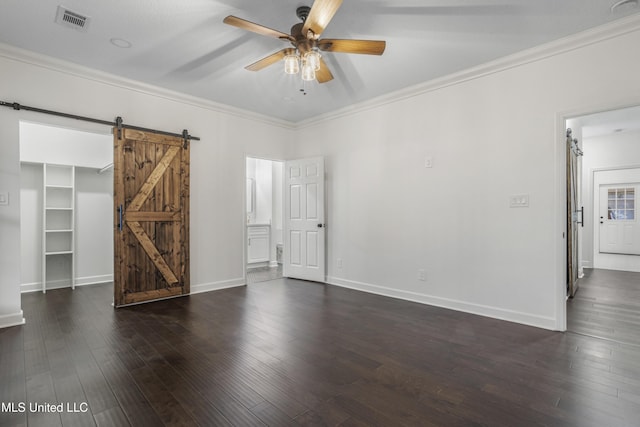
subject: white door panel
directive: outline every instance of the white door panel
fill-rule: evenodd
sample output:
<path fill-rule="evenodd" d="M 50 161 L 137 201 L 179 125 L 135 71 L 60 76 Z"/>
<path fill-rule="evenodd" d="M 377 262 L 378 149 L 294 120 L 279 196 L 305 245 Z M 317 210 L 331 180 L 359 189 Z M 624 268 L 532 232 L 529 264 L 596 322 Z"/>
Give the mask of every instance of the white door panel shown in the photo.
<path fill-rule="evenodd" d="M 600 240 L 599 249 L 600 253 L 636 255 L 640 255 L 640 227 L 637 223 L 636 207 L 636 198 L 640 190 L 640 183 L 623 183 L 621 184 L 606 184 L 600 185 L 599 196 L 600 204 L 599 208 L 600 216 Z"/>
<path fill-rule="evenodd" d="M 285 222 L 284 226 L 285 234 L 284 256 L 283 273 L 287 277 L 323 282 L 325 278 L 325 239 L 324 216 L 324 158 L 310 158 L 285 162 L 285 189 Z"/>

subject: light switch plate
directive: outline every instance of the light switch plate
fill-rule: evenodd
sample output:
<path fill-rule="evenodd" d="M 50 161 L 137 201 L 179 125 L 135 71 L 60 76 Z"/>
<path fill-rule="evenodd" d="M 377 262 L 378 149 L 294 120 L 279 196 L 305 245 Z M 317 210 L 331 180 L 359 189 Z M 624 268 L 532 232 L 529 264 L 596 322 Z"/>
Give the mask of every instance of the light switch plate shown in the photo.
<path fill-rule="evenodd" d="M 511 208 L 524 207 L 528 207 L 529 205 L 529 195 L 527 194 L 522 194 L 518 195 L 513 195 L 509 196 L 509 205 Z"/>
<path fill-rule="evenodd" d="M 7 206 L 5 205 L 9 205 L 9 193 L 7 192 L 0 192 L 0 205 Z"/>

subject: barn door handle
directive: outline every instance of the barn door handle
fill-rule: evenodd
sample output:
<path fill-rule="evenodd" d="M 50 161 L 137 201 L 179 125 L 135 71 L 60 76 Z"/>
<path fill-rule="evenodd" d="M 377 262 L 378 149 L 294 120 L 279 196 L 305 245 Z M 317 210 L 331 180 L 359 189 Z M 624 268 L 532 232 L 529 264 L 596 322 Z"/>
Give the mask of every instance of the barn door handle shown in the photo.
<path fill-rule="evenodd" d="M 584 206 L 582 206 L 579 212 L 580 212 L 580 221 L 576 223 L 581 224 L 581 227 L 584 227 Z"/>
<path fill-rule="evenodd" d="M 118 208 L 118 218 L 119 216 L 118 223 L 118 230 L 121 231 L 122 231 L 123 227 L 123 205 L 120 205 Z"/>

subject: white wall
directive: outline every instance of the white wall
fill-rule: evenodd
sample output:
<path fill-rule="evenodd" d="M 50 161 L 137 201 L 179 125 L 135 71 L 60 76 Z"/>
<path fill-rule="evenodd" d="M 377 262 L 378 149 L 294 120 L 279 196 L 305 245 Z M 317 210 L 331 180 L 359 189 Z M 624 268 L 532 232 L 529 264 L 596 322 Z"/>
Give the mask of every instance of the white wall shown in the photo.
<path fill-rule="evenodd" d="M 9 196 L 9 205 L 0 205 L 0 259 L 0 328 L 24 323 L 23 313 L 20 302 L 20 219 L 20 173 L 19 150 L 19 132 L 18 121 L 14 118 L 0 112 L 0 192 L 7 192 Z M 5 72 L 4 66 L 0 65 L 3 78 L 0 78 L 0 93 L 11 94 L 6 88 L 11 86 L 11 79 Z"/>
<path fill-rule="evenodd" d="M 24 163 L 21 166 L 20 181 L 20 242 L 21 262 L 20 277 L 21 289 L 41 289 L 42 274 L 42 259 L 43 189 L 43 165 Z"/>
<path fill-rule="evenodd" d="M 113 169 L 99 175 L 95 168 L 88 168 L 76 167 L 76 207 L 75 211 L 76 231 L 76 265 L 75 269 L 76 279 L 76 285 L 93 284 L 113 280 L 114 257 L 113 238 Z"/>
<path fill-rule="evenodd" d="M 70 128 L 43 125 L 39 123 L 21 122 L 20 127 L 20 158 L 22 162 L 46 163 L 90 167 L 100 169 L 113 162 L 113 137 L 108 127 L 103 128 L 101 133 L 87 132 Z M 73 126 L 74 122 L 70 120 L 69 127 Z"/>
<path fill-rule="evenodd" d="M 249 216 L 249 222 L 259 224 L 270 224 L 272 220 L 273 197 L 272 184 L 272 162 L 268 160 L 252 158 L 247 158 L 247 178 L 253 180 L 255 189 L 254 202 L 255 203 L 253 211 Z"/>
<path fill-rule="evenodd" d="M 120 116 L 129 124 L 181 133 L 184 128 L 202 141 L 192 141 L 191 170 L 191 287 L 193 293 L 243 284 L 244 267 L 243 263 L 244 237 L 243 202 L 245 179 L 244 172 L 245 152 L 251 152 L 266 158 L 287 158 L 294 132 L 284 124 L 198 100 L 88 70 L 73 68 L 71 65 L 0 46 L 0 89 L 3 99 L 18 102 L 22 104 L 107 120 Z M 19 194 L 20 190 L 19 121 L 37 122 L 104 133 L 104 126 L 2 107 L 0 111 L 0 191 L 9 191 L 11 199 L 10 206 L 0 206 L 0 326 L 20 323 L 22 319 L 20 300 L 20 224 Z"/>
<path fill-rule="evenodd" d="M 273 162 L 273 175 L 272 179 L 273 203 L 272 226 L 272 241 L 276 244 L 283 244 L 283 215 L 284 217 L 283 208 L 283 180 L 284 162 Z M 275 261 L 275 252 L 272 255 L 271 259 Z M 276 245 L 272 245 L 274 250 Z"/>
<path fill-rule="evenodd" d="M 308 124 L 297 134 L 296 157 L 325 155 L 327 172 L 328 276 L 331 283 L 553 329 L 564 329 L 563 289 L 565 284 L 564 117 L 575 111 L 587 112 L 640 101 L 640 61 L 632 54 L 640 43 L 640 33 L 637 24 L 634 30 L 552 53 L 540 49 L 542 58 L 525 55 L 479 70 L 475 77 L 450 78 L 405 91 L 405 99 L 371 106 L 358 112 Z M 509 195 L 528 194 L 531 204 L 526 208 L 509 208 Z M 418 269 L 426 270 L 426 281 L 418 281 Z M 424 168 L 427 155 L 433 158 L 433 168 Z M 337 259 L 342 259 L 342 268 L 337 267 Z"/>

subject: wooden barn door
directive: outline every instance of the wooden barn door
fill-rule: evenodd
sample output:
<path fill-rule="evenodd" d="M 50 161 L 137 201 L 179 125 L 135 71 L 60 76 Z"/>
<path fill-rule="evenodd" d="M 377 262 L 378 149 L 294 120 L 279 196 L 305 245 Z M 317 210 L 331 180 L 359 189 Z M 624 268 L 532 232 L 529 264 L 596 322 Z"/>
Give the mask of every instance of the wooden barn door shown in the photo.
<path fill-rule="evenodd" d="M 121 134 L 114 128 L 114 191 L 115 213 L 114 247 L 115 255 L 114 278 L 114 306 L 119 306 L 186 294 L 189 294 L 189 148 L 182 138 L 128 129 L 121 129 Z"/>

